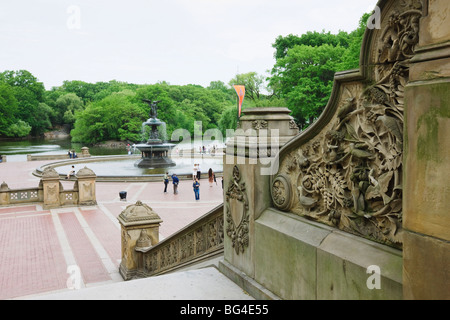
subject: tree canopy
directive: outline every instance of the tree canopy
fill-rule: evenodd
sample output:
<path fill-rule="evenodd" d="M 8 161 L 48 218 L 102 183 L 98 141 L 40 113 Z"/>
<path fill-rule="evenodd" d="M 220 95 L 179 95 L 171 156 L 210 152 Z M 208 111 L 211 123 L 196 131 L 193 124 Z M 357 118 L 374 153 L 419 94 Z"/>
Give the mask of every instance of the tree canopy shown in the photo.
<path fill-rule="evenodd" d="M 30 133 L 36 135 L 41 134 L 51 127 L 50 117 L 51 111 L 49 107 L 44 103 L 43 98 L 45 91 L 44 85 L 40 82 L 29 71 L 23 70 L 17 71 L 6 71 L 0 74 L 0 95 L 3 101 L 0 112 L 10 114 L 10 118 L 1 121 L 8 127 L 2 130 L 2 134 L 9 136 L 25 136 Z M 30 127 L 30 132 L 24 129 Z M 11 128 L 13 124 L 18 125 Z M 20 127 L 20 131 L 15 129 Z"/>
<path fill-rule="evenodd" d="M 287 105 L 292 111 L 293 116 L 302 128 L 311 124 L 323 111 L 330 97 L 336 72 L 359 67 L 360 51 L 362 40 L 369 15 L 365 14 L 362 18 L 358 29 L 350 33 L 342 31 L 335 35 L 328 32 L 308 32 L 300 36 L 296 36 L 291 34 L 285 37 L 278 37 L 273 45 L 275 52 L 274 56 L 277 61 L 271 71 L 271 75 L 268 79 L 270 87 L 276 96 L 285 100 Z"/>

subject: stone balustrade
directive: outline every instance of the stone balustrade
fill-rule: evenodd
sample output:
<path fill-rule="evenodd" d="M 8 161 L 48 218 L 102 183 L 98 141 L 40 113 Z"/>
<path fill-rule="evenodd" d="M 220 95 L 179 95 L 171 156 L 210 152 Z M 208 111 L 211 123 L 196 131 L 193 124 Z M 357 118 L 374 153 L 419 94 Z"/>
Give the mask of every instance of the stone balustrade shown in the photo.
<path fill-rule="evenodd" d="M 125 280 L 154 276 L 175 271 L 192 265 L 201 263 L 206 260 L 223 255 L 223 242 L 224 238 L 223 227 L 223 205 L 219 206 L 160 243 L 158 239 L 159 225 L 162 222 L 157 214 L 148 206 L 139 201 L 134 205 L 129 206 L 117 217 L 122 227 L 122 261 L 120 267 L 120 273 Z"/>
<path fill-rule="evenodd" d="M 41 203 L 44 209 L 56 208 L 65 206 L 92 205 L 96 205 L 95 182 L 95 173 L 91 170 L 87 168 L 80 169 L 75 176 L 76 180 L 73 189 L 64 190 L 63 186 L 59 180 L 59 175 L 53 168 L 47 168 L 44 172 L 41 180 L 36 188 L 10 189 L 5 181 L 0 186 L 0 206 L 13 205 L 18 205 L 34 203 Z"/>
<path fill-rule="evenodd" d="M 69 155 L 67 153 L 65 154 L 57 154 L 47 155 L 49 154 L 43 155 L 36 155 L 28 154 L 27 157 L 27 161 L 35 161 L 56 160 L 61 160 L 70 159 Z M 81 153 L 77 153 L 76 157 L 79 158 L 87 158 L 91 157 L 88 147 L 84 147 L 82 148 L 81 149 Z"/>

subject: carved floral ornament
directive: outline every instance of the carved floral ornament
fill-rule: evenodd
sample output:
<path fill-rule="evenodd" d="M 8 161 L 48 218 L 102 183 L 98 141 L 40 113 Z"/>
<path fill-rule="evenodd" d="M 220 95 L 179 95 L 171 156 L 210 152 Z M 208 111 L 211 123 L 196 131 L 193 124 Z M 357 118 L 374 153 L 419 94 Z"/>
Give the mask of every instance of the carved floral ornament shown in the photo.
<path fill-rule="evenodd" d="M 281 157 L 281 165 L 278 174 L 274 176 L 272 184 L 272 197 L 274 206 L 283 211 L 289 211 L 361 236 L 396 247 L 401 247 L 402 215 L 402 185 L 404 88 L 408 82 L 409 72 L 408 59 L 413 56 L 414 47 L 418 42 L 419 20 L 422 15 L 421 1 L 399 1 L 379 34 L 375 57 L 377 65 L 374 71 L 375 84 L 369 85 L 354 82 L 343 84 L 337 110 L 332 119 L 317 136 Z"/>
<path fill-rule="evenodd" d="M 226 192 L 226 218 L 227 224 L 226 229 L 226 233 L 231 239 L 233 248 L 235 248 L 236 254 L 243 253 L 248 246 L 249 242 L 249 221 L 248 214 L 249 204 L 246 192 L 245 182 L 241 182 L 241 175 L 238 167 L 236 165 L 233 170 L 233 176 L 231 180 L 231 184 Z"/>
<path fill-rule="evenodd" d="M 252 123 L 252 128 L 256 130 L 267 129 L 268 127 L 268 122 L 265 120 L 254 120 Z"/>

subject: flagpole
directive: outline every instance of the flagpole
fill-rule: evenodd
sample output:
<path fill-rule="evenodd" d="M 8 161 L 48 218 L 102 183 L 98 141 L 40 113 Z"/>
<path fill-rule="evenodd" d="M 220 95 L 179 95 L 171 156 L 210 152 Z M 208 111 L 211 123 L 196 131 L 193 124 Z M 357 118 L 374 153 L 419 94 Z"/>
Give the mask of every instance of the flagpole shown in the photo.
<path fill-rule="evenodd" d="M 240 117 L 239 116 L 239 107 L 240 99 L 238 95 L 237 100 L 237 115 L 236 113 L 237 117 L 237 125 L 238 125 Z"/>

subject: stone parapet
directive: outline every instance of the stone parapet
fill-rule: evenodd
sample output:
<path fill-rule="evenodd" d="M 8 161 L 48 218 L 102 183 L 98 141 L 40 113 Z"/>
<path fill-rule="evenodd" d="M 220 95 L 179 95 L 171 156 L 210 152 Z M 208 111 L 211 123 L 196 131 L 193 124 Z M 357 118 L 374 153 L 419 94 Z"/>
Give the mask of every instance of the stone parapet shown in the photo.
<path fill-rule="evenodd" d="M 83 169 L 79 171 L 80 175 L 79 180 L 76 173 L 76 180 L 73 189 L 64 190 L 60 180 L 59 174 L 53 168 L 47 168 L 43 173 L 40 181 L 38 187 L 34 188 L 18 189 L 10 189 L 5 181 L 0 185 L 0 205 L 4 206 L 9 205 L 18 205 L 32 203 L 41 203 L 44 209 L 58 208 L 68 206 L 96 205 L 95 184 L 95 174 L 87 176 L 83 175 Z M 82 186 L 80 191 L 80 182 Z"/>
<path fill-rule="evenodd" d="M 402 252 L 337 230 L 299 217 L 292 214 L 283 213 L 273 209 L 267 209 L 255 223 L 256 242 L 263 245 L 257 245 L 255 255 L 255 280 L 277 295 L 289 300 L 394 300 L 402 299 Z"/>

